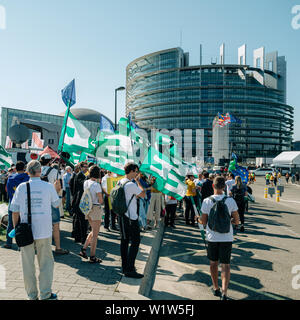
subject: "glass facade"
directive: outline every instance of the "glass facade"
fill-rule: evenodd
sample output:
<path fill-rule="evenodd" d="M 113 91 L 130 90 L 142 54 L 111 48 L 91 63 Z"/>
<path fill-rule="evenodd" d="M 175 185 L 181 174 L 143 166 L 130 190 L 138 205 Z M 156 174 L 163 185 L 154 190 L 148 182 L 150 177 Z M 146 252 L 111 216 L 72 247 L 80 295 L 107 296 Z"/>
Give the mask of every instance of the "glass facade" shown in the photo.
<path fill-rule="evenodd" d="M 193 149 L 193 156 L 195 156 L 196 129 L 204 129 L 205 159 L 211 156 L 212 134 L 212 127 L 213 119 L 219 112 L 223 114 L 230 113 L 242 120 L 242 125 L 230 124 L 230 141 L 232 150 L 244 158 L 271 157 L 276 155 L 282 151 L 291 149 L 293 129 L 293 107 L 285 105 L 285 92 L 265 86 L 255 79 L 251 70 L 247 66 L 235 65 L 207 65 L 190 67 L 185 60 L 185 55 L 181 48 L 175 48 L 150 54 L 135 60 L 127 66 L 126 113 L 131 112 L 135 121 L 141 128 L 152 129 L 192 129 Z"/>

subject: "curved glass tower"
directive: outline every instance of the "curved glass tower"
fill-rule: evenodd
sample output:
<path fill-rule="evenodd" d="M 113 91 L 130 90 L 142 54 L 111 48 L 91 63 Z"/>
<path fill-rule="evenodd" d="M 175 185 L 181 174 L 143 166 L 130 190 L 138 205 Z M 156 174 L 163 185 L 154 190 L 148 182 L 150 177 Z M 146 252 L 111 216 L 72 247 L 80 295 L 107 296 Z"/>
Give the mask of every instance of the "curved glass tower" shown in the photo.
<path fill-rule="evenodd" d="M 183 133 L 183 150 L 188 144 L 192 151 L 190 156 L 197 157 L 197 129 L 204 129 L 204 156 L 206 161 L 212 154 L 212 127 L 213 121 L 218 112 L 224 115 L 228 112 L 241 120 L 243 124 L 230 124 L 229 136 L 230 150 L 236 153 L 244 159 L 275 156 L 282 151 L 291 149 L 293 129 L 293 107 L 286 104 L 286 62 L 284 57 L 278 57 L 277 52 L 264 55 L 264 48 L 254 51 L 254 68 L 246 64 L 246 54 L 239 54 L 239 65 L 224 64 L 224 55 L 221 55 L 220 64 L 189 66 L 188 53 L 184 53 L 180 47 L 148 54 L 135 60 L 127 66 L 127 80 L 126 113 L 132 112 L 133 119 L 141 128 L 152 129 L 188 129 L 190 137 L 186 140 Z"/>

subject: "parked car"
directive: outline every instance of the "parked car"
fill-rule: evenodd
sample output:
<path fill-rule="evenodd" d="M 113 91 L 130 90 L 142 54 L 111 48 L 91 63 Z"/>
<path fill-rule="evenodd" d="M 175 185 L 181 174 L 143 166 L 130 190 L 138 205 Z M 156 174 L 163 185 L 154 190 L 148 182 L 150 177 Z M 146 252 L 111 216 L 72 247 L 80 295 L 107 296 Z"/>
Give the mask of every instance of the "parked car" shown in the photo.
<path fill-rule="evenodd" d="M 253 170 L 253 171 L 256 177 L 257 176 L 265 176 L 267 172 L 268 173 L 272 173 L 273 171 L 273 169 L 271 168 L 259 168 L 255 170 Z"/>

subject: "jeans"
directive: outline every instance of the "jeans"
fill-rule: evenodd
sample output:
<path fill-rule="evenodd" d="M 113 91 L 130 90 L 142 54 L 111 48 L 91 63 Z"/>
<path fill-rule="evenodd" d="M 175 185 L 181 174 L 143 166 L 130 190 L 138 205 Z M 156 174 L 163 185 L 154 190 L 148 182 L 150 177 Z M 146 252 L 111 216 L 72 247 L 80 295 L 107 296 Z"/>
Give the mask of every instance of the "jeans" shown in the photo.
<path fill-rule="evenodd" d="M 109 205 L 108 198 L 105 194 L 104 197 L 104 210 L 105 214 L 104 219 L 104 226 L 105 228 L 109 228 L 110 221 L 111 223 L 111 227 L 114 228 L 115 226 L 116 219 L 116 215 L 111 209 L 110 211 Z"/>
<path fill-rule="evenodd" d="M 175 222 L 176 213 L 177 205 L 177 204 L 167 204 L 166 207 L 166 211 L 165 224 L 166 226 L 170 225 L 173 226 Z"/>
<path fill-rule="evenodd" d="M 14 229 L 13 224 L 12 215 L 12 211 L 8 210 L 8 223 L 6 237 L 6 244 L 8 245 L 12 245 L 12 238 L 11 238 L 7 235 Z"/>
<path fill-rule="evenodd" d="M 66 209 L 69 213 L 71 209 L 71 199 L 70 188 L 66 187 Z"/>
<path fill-rule="evenodd" d="M 147 215 L 148 205 L 148 201 L 145 200 L 141 198 L 140 200 L 139 198 L 140 203 L 139 214 L 139 224 L 144 228 L 146 227 L 147 223 Z"/>
<path fill-rule="evenodd" d="M 191 199 L 190 199 L 191 197 L 186 196 L 185 199 L 186 206 L 185 213 L 185 219 L 187 223 L 189 222 L 189 218 L 191 219 L 191 223 L 194 224 L 194 220 L 195 214 Z M 197 196 L 194 196 L 194 201 L 197 208 L 198 202 L 198 198 Z M 191 211 L 191 215 L 190 213 Z"/>
<path fill-rule="evenodd" d="M 120 218 L 121 244 L 120 248 L 121 250 L 122 267 L 125 272 L 130 272 L 135 270 L 134 266 L 136 257 L 139 249 L 140 239 L 140 231 L 138 219 L 136 220 L 131 220 L 125 216 Z M 130 249 L 129 246 L 129 242 L 131 242 Z"/>

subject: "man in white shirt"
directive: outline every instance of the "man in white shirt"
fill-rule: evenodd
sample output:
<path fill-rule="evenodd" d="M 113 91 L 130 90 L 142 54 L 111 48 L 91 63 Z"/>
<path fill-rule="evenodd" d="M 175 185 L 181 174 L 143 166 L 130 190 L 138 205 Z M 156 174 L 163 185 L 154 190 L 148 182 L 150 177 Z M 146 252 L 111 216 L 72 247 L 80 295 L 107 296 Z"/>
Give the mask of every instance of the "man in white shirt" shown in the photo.
<path fill-rule="evenodd" d="M 127 163 L 124 168 L 126 176 L 120 180 L 121 185 L 125 184 L 124 188 L 126 201 L 126 205 L 128 206 L 128 209 L 124 216 L 125 217 L 120 217 L 119 225 L 120 223 L 121 241 L 121 247 L 122 269 L 123 272 L 126 277 L 137 278 L 141 278 L 144 276 L 136 272 L 135 266 L 135 260 L 138 252 L 140 241 L 140 229 L 138 220 L 137 203 L 137 197 L 145 198 L 146 193 L 137 177 L 139 170 L 138 166 L 133 163 Z M 131 245 L 128 251 L 129 241 L 131 241 Z M 131 180 L 135 180 L 136 184 Z"/>
<path fill-rule="evenodd" d="M 227 194 L 229 197 L 230 193 L 230 192 L 232 188 L 235 183 L 235 177 L 233 173 L 231 173 L 229 174 L 229 178 L 226 182 L 227 190 Z"/>
<path fill-rule="evenodd" d="M 214 189 L 214 195 L 204 200 L 201 208 L 202 214 L 202 218 L 201 218 L 203 225 L 206 225 L 206 235 L 208 243 L 208 257 L 210 261 L 210 269 L 213 286 L 213 295 L 221 297 L 222 300 L 227 300 L 227 292 L 230 276 L 230 262 L 233 237 L 233 229 L 230 222 L 230 228 L 228 233 L 221 233 L 211 230 L 208 225 L 209 216 L 214 205 L 215 201 L 221 201 L 224 199 L 225 179 L 219 176 L 214 179 L 213 187 Z M 238 208 L 234 199 L 226 196 L 225 203 L 231 218 L 231 222 L 238 226 L 239 222 Z M 219 261 L 222 265 L 222 270 L 221 274 L 222 282 L 222 294 L 220 291 L 218 284 L 218 267 Z"/>
<path fill-rule="evenodd" d="M 60 182 L 55 182 L 54 186 L 49 183 L 45 182 L 40 179 L 41 171 L 41 166 L 39 161 L 33 160 L 27 164 L 27 170 L 30 176 L 30 192 L 31 202 L 32 230 L 34 243 L 21 248 L 22 263 L 25 289 L 30 300 L 38 300 L 38 294 L 37 283 L 35 273 L 35 251 L 36 249 L 40 271 L 39 280 L 40 296 L 42 300 L 53 300 L 57 299 L 56 294 L 52 293 L 51 287 L 52 287 L 54 263 L 51 246 L 52 240 L 52 221 L 51 206 L 58 207 L 61 201 L 57 194 L 61 189 Z M 17 188 L 11 203 L 11 209 L 13 213 L 13 223 L 15 228 L 20 218 L 21 223 L 25 223 L 28 221 L 27 192 L 27 187 L 26 182 L 20 184 Z"/>

